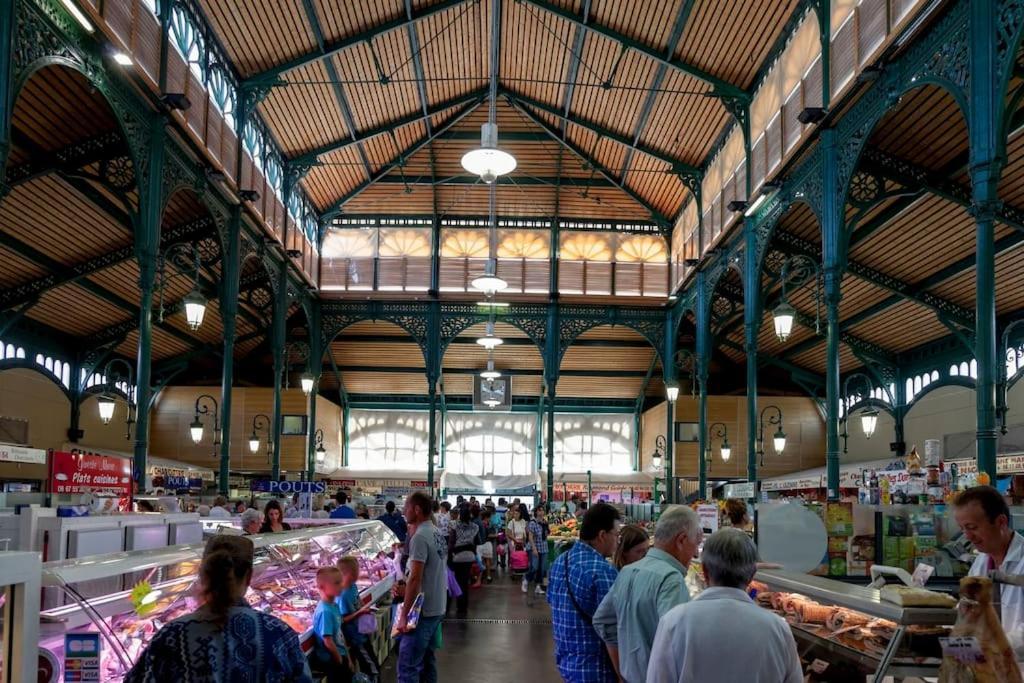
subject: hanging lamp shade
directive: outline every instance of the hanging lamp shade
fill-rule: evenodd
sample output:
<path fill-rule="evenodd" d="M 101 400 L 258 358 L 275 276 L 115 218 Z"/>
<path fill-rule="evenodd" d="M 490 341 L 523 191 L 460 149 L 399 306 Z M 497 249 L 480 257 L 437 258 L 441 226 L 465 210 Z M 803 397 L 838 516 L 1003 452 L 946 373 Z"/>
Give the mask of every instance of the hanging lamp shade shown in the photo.
<path fill-rule="evenodd" d="M 111 396 L 102 395 L 97 400 L 100 418 L 103 424 L 109 424 L 113 417 L 116 405 L 114 400 Z"/>
<path fill-rule="evenodd" d="M 204 427 L 197 414 L 189 427 L 192 440 L 196 445 L 200 444 L 203 438 Z"/>
<path fill-rule="evenodd" d="M 493 354 L 488 360 L 486 369 L 480 373 L 481 378 L 488 380 L 493 380 L 501 377 L 501 372 L 495 369 Z"/>
<path fill-rule="evenodd" d="M 492 350 L 503 343 L 503 340 L 495 335 L 493 322 L 488 322 L 487 324 L 485 336 L 478 338 L 477 343 L 487 349 Z"/>
<path fill-rule="evenodd" d="M 497 276 L 492 272 L 485 272 L 485 273 L 473 279 L 471 283 L 474 289 L 479 290 L 487 296 L 492 296 L 496 293 L 502 291 L 507 288 L 508 284 L 505 280 Z"/>
<path fill-rule="evenodd" d="M 191 330 L 195 331 L 201 326 L 204 318 L 207 302 L 197 288 L 194 288 L 183 300 L 187 324 Z"/>
<path fill-rule="evenodd" d="M 773 442 L 775 451 L 779 456 L 783 453 L 786 443 L 786 436 L 780 426 L 774 435 Z"/>
<path fill-rule="evenodd" d="M 257 435 L 255 433 L 248 439 L 248 444 L 250 452 L 254 454 L 258 451 L 260 445 L 260 441 Z"/>
<path fill-rule="evenodd" d="M 465 170 L 480 177 L 486 184 L 492 184 L 501 176 L 512 172 L 517 167 L 516 158 L 509 153 L 497 148 L 498 127 L 496 123 L 486 123 L 481 126 L 481 146 L 464 154 L 461 160 L 461 164 Z"/>
<path fill-rule="evenodd" d="M 878 411 L 873 409 L 868 409 L 861 414 L 861 421 L 863 433 L 867 439 L 870 439 L 876 429 L 878 416 Z"/>
<path fill-rule="evenodd" d="M 720 449 L 721 457 L 723 462 L 728 462 L 731 456 L 731 448 L 728 441 L 723 441 Z"/>
<path fill-rule="evenodd" d="M 304 394 L 308 396 L 312 393 L 313 389 L 314 381 L 312 375 L 307 372 L 302 374 L 300 378 L 300 382 L 301 388 Z"/>
<path fill-rule="evenodd" d="M 796 313 L 795 309 L 784 300 L 773 311 L 773 321 L 776 334 L 781 342 L 785 342 L 791 334 Z"/>
<path fill-rule="evenodd" d="M 326 456 L 326 450 L 322 444 L 316 447 L 315 452 L 315 460 L 317 465 L 321 465 L 325 462 Z"/>
<path fill-rule="evenodd" d="M 673 403 L 679 398 L 680 388 L 678 384 L 674 382 L 670 382 L 665 385 L 666 396 L 667 400 L 671 403 Z"/>

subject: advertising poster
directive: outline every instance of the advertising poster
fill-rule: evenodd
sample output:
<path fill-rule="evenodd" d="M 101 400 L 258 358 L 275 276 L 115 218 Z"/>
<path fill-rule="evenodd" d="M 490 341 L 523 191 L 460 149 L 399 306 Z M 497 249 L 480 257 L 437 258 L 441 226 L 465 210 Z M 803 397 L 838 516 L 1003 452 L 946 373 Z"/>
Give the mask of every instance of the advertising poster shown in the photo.
<path fill-rule="evenodd" d="M 125 458 L 93 454 L 56 451 L 52 453 L 49 485 L 51 494 L 72 495 L 89 493 L 101 496 L 117 497 L 127 502 L 131 497 L 132 483 L 131 462 Z"/>

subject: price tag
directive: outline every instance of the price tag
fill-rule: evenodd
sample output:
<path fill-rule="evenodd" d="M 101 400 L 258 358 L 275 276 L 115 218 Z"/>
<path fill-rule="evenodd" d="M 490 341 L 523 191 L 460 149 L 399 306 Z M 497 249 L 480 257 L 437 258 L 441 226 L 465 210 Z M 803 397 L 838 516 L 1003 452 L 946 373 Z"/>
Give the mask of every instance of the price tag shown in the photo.
<path fill-rule="evenodd" d="M 944 638 L 940 637 L 939 640 L 944 656 L 952 658 L 964 664 L 977 664 L 985 661 L 985 656 L 976 637 L 954 637 Z"/>
<path fill-rule="evenodd" d="M 912 576 L 912 582 L 914 586 L 923 587 L 935 570 L 934 566 L 923 564 L 918 564 L 915 569 Z"/>
<path fill-rule="evenodd" d="M 809 669 L 815 673 L 820 674 L 824 673 L 829 666 L 829 663 L 825 661 L 819 659 L 815 659 L 810 665 Z"/>

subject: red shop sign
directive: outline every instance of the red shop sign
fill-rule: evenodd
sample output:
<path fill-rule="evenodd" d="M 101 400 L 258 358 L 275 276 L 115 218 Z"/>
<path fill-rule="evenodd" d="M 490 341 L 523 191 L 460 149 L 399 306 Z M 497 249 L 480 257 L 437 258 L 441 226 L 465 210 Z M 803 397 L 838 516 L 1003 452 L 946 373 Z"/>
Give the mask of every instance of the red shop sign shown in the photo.
<path fill-rule="evenodd" d="M 108 493 L 124 497 L 131 496 L 131 463 L 128 459 L 101 455 L 63 452 L 52 452 L 51 462 L 50 492 L 58 494 Z"/>

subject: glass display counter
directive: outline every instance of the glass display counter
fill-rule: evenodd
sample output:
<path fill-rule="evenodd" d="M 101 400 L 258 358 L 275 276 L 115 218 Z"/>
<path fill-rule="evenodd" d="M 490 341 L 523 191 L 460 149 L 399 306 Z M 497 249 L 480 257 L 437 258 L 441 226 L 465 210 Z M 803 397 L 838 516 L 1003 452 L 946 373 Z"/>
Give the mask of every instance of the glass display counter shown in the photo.
<path fill-rule="evenodd" d="M 874 675 L 872 680 L 881 681 L 887 675 L 896 678 L 936 676 L 943 658 L 939 638 L 947 636 L 956 619 L 956 610 L 952 608 L 903 607 L 882 600 L 878 590 L 815 576 L 775 570 L 760 570 L 751 586 L 758 604 L 782 616 L 790 625 L 802 659 L 808 669 L 811 681 L 864 681 L 867 675 Z"/>
<path fill-rule="evenodd" d="M 196 581 L 204 545 L 198 544 L 85 558 L 42 565 L 42 583 L 45 592 L 59 592 L 68 597 L 64 606 L 42 611 L 39 644 L 60 665 L 50 681 L 62 680 L 65 634 L 89 632 L 101 634 L 101 681 L 120 681 L 156 632 L 166 623 L 196 609 Z M 290 625 L 299 635 L 304 651 L 311 649 L 310 630 L 318 596 L 315 581 L 316 570 L 350 554 L 358 557 L 361 569 L 360 592 L 363 601 L 377 601 L 388 596 L 399 570 L 390 554 L 397 539 L 381 522 L 359 520 L 280 533 L 251 536 L 256 548 L 252 583 L 245 599 L 255 608 L 273 614 Z M 119 590 L 100 596 L 85 597 L 79 588 L 101 579 L 117 584 Z"/>

